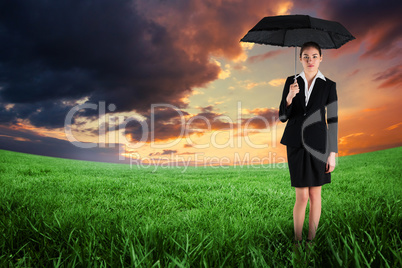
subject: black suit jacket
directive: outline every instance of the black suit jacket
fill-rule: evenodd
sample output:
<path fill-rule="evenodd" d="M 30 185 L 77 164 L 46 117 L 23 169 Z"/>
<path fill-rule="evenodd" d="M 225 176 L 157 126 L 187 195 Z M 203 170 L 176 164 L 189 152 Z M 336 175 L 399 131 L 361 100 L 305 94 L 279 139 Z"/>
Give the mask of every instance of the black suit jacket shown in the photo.
<path fill-rule="evenodd" d="M 325 82 L 321 77 L 316 79 L 307 107 L 305 104 L 305 84 L 302 77 L 298 77 L 297 80 L 299 87 L 299 92 L 293 99 L 291 104 L 287 107 L 286 98 L 288 94 L 290 85 L 294 82 L 294 75 L 287 78 L 285 84 L 279 109 L 279 118 L 282 123 L 288 121 L 281 140 L 281 144 L 298 147 L 301 146 L 310 147 L 322 153 L 338 152 L 338 124 L 336 83 L 327 78 Z"/>

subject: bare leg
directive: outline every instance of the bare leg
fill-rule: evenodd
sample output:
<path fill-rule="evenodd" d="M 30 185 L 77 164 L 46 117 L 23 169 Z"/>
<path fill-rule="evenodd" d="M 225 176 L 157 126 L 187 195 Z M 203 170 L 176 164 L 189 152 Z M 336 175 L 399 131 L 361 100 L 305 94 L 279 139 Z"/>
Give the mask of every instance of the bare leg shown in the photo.
<path fill-rule="evenodd" d="M 321 212 L 321 186 L 316 186 L 318 187 L 309 187 L 310 208 L 309 215 L 309 228 L 308 239 L 310 240 L 314 239 L 320 218 Z"/>
<path fill-rule="evenodd" d="M 302 233 L 303 225 L 305 217 L 305 212 L 309 196 L 309 188 L 307 187 L 295 187 L 296 191 L 296 201 L 294 207 L 293 214 L 294 224 L 295 240 L 302 240 Z"/>

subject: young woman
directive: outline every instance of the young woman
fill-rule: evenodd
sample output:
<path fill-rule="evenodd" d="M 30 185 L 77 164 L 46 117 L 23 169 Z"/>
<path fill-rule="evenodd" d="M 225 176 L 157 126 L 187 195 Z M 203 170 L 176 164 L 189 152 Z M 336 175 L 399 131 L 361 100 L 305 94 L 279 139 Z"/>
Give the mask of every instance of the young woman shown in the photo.
<path fill-rule="evenodd" d="M 299 243 L 302 239 L 302 229 L 305 217 L 305 211 L 309 199 L 310 201 L 308 243 L 315 238 L 321 213 L 321 186 L 331 182 L 331 173 L 335 167 L 335 156 L 338 151 L 337 138 L 337 100 L 336 83 L 325 77 L 318 69 L 322 59 L 322 54 L 319 45 L 313 42 L 308 42 L 303 45 L 300 52 L 300 58 L 304 71 L 298 75 L 297 79 L 293 76 L 288 77 L 285 84 L 279 110 L 279 119 L 283 122 L 288 121 L 282 138 L 281 143 L 287 146 L 287 156 L 292 188 L 295 187 L 296 199 L 293 211 L 295 242 Z"/>

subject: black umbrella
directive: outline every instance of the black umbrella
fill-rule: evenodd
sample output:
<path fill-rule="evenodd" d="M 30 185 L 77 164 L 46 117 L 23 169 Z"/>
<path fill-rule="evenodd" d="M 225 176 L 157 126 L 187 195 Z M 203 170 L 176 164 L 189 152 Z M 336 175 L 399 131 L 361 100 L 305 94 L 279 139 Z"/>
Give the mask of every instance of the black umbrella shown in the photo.
<path fill-rule="evenodd" d="M 356 38 L 343 26 L 339 22 L 325 20 L 312 17 L 305 15 L 284 15 L 282 16 L 276 16 L 266 17 L 259 21 L 240 41 L 244 42 L 248 42 L 286 47 L 295 47 L 295 79 L 296 76 L 297 47 L 301 47 L 305 43 L 311 41 L 315 42 L 323 49 L 337 49 L 347 42 Z"/>

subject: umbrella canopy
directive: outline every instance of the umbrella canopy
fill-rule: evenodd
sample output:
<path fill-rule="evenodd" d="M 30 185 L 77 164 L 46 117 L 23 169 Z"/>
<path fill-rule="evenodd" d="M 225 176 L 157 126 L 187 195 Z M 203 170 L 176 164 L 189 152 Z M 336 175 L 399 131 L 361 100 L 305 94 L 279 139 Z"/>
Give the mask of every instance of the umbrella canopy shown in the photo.
<path fill-rule="evenodd" d="M 285 15 L 281 16 L 277 16 L 265 17 L 254 26 L 240 41 L 279 46 L 286 47 L 295 47 L 295 65 L 296 67 L 297 55 L 297 47 L 301 47 L 304 43 L 312 41 L 317 43 L 322 49 L 336 49 L 355 38 L 347 29 L 338 22 L 325 20 L 312 17 L 305 15 Z M 295 78 L 296 76 L 296 68 L 295 70 Z"/>

